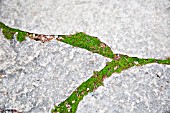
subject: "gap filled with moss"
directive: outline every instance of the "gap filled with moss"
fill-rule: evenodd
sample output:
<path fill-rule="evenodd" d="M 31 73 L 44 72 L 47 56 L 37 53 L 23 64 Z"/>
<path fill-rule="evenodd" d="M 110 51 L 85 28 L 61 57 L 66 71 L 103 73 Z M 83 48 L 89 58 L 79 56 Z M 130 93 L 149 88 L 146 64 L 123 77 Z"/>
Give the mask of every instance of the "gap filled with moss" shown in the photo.
<path fill-rule="evenodd" d="M 170 65 L 170 59 L 162 60 L 151 58 L 147 59 L 132 57 L 128 57 L 127 55 L 115 54 L 112 51 L 109 46 L 108 46 L 100 41 L 97 37 L 93 37 L 85 34 L 85 33 L 80 32 L 73 35 L 67 35 L 69 36 L 64 35 L 60 35 L 58 36 L 62 38 L 60 39 L 56 39 L 58 40 L 71 45 L 75 47 L 77 47 L 85 49 L 94 53 L 97 53 L 101 55 L 112 59 L 112 61 L 111 62 L 107 62 L 105 67 L 102 70 L 94 72 L 93 76 L 86 81 L 81 84 L 65 101 L 61 103 L 53 109 L 50 111 L 54 113 L 56 112 L 63 113 L 75 113 L 77 109 L 79 103 L 83 98 L 85 96 L 90 92 L 92 92 L 98 88 L 98 87 L 103 85 L 103 80 L 108 77 L 109 77 L 114 73 L 119 73 L 125 70 L 134 66 L 140 66 L 145 65 L 151 63 L 165 64 Z M 0 28 L 2 28 L 2 31 L 4 35 L 7 39 L 12 39 L 14 34 L 18 31 L 17 40 L 21 42 L 24 41 L 27 34 L 26 32 L 16 29 L 11 28 L 7 26 L 0 22 Z"/>
<path fill-rule="evenodd" d="M 52 110 L 52 112 L 67 113 L 75 113 L 77 109 L 78 105 L 81 100 L 83 100 L 83 97 L 87 95 L 88 93 L 92 92 L 98 88 L 98 87 L 103 85 L 103 80 L 108 77 L 109 77 L 114 73 L 120 73 L 122 71 L 134 66 L 140 66 L 151 63 L 168 64 L 170 64 L 170 60 L 165 60 L 147 59 L 141 59 L 134 57 L 129 57 L 123 54 L 119 60 L 112 60 L 111 62 L 107 62 L 106 66 L 100 71 L 98 72 L 94 72 L 93 76 L 86 81 L 81 84 L 65 101 L 61 103 Z"/>
<path fill-rule="evenodd" d="M 27 36 L 27 33 L 18 29 L 11 28 L 7 26 L 1 22 L 0 23 L 0 28 L 2 28 L 2 32 L 4 36 L 8 39 L 13 39 L 14 34 L 17 32 L 18 33 L 17 38 L 18 41 L 20 42 L 24 41 L 26 36 Z"/>
<path fill-rule="evenodd" d="M 71 45 L 76 47 L 83 48 L 94 53 L 97 53 L 104 56 L 112 59 L 114 56 L 113 52 L 112 52 L 111 48 L 104 43 L 101 42 L 97 37 L 93 37 L 85 34 L 86 33 L 80 32 L 78 33 L 77 33 L 73 35 L 65 36 L 67 35 L 62 35 L 58 36 L 63 38 L 63 40 L 60 40 L 63 42 Z"/>

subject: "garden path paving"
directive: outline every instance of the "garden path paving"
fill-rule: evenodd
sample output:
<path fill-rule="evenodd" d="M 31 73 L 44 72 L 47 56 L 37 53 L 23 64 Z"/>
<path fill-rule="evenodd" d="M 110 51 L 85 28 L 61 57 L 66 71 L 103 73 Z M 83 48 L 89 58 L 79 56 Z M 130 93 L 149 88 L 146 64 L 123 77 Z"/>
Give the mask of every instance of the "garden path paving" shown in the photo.
<path fill-rule="evenodd" d="M 112 49 L 114 53 L 119 53 L 135 57 L 146 58 L 158 58 L 162 59 L 170 56 L 170 31 L 169 17 L 170 12 L 169 8 L 170 4 L 169 0 L 117 0 L 113 1 L 109 0 L 92 0 L 94 1 L 88 0 L 64 0 L 60 1 L 50 0 L 46 1 L 42 0 L 37 1 L 31 0 L 27 1 L 19 0 L 0 0 L 0 21 L 12 27 L 34 33 L 54 35 L 69 35 L 78 32 L 84 32 L 89 35 L 98 37 L 103 42 L 107 44 Z M 58 104 L 66 99 L 70 95 L 72 91 L 93 74 L 93 70 L 102 69 L 108 59 L 93 53 L 87 51 L 83 49 L 79 49 L 60 42 L 54 41 L 46 43 L 42 43 L 34 41 L 27 41 L 20 44 L 16 42 L 10 42 L 3 38 L 1 33 L 0 44 L 1 48 L 0 57 L 1 64 L 0 68 L 2 73 L 9 75 L 1 81 L 0 90 L 2 99 L 0 101 L 0 107 L 15 108 L 15 109 L 27 112 L 49 112 L 55 102 Z M 101 112 L 108 113 L 113 111 L 122 112 L 130 111 L 129 106 L 124 106 L 127 104 L 132 106 L 131 113 L 146 112 L 165 113 L 170 111 L 169 104 L 170 106 L 169 99 L 170 94 L 169 87 L 169 82 L 165 81 L 170 79 L 169 66 L 165 65 L 152 64 L 141 67 L 135 67 L 125 71 L 115 76 L 115 75 L 105 80 L 105 86 L 98 89 L 93 93 L 90 93 L 80 104 L 77 112 L 82 113 L 87 110 L 88 106 L 93 105 L 93 109 L 89 107 L 89 113 Z M 80 67 L 75 72 L 76 64 L 78 63 Z M 142 82 L 150 84 L 152 86 L 143 85 Z M 122 98 L 122 100 L 117 98 L 120 96 L 125 93 Z M 67 62 L 74 62 L 66 67 Z M 134 95 L 127 97 L 129 93 L 134 93 Z M 75 61 L 71 59 L 72 53 L 75 54 L 73 58 Z M 73 81 L 65 75 L 74 75 L 70 77 Z M 127 102 L 123 102 L 126 98 L 130 98 Z M 93 94 L 97 94 L 96 99 L 95 100 Z M 144 92 L 148 97 L 144 95 L 140 92 Z M 118 87 L 115 92 L 114 87 Z M 39 99 L 37 95 L 42 95 Z M 89 99 L 92 103 L 87 103 Z M 161 83 L 162 86 L 156 85 Z M 97 57 L 98 61 L 94 61 Z M 114 102 L 111 107 L 109 105 Z M 98 109 L 99 107 L 106 109 Z M 57 54 L 58 51 L 61 55 Z M 53 62 L 54 59 L 57 63 Z M 111 85 L 115 83 L 117 85 Z M 128 89 L 131 89 L 128 93 Z M 106 100 L 106 103 L 102 102 Z M 69 84 L 64 84 L 66 82 Z"/>

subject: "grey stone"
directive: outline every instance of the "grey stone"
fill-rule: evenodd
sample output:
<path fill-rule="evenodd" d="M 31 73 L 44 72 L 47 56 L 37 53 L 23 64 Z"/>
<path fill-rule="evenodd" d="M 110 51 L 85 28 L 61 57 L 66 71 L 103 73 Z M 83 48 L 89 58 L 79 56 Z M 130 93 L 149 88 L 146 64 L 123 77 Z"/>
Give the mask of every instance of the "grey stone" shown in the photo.
<path fill-rule="evenodd" d="M 100 40 L 110 46 L 114 53 L 119 53 L 138 57 L 149 58 L 151 57 L 164 59 L 162 58 L 170 57 L 170 31 L 170 17 L 170 0 L 106 0 L 44 0 L 39 0 L 35 2 L 35 0 L 27 0 L 29 1 L 21 0 L 1 0 L 0 9 L 0 20 L 6 24 L 12 27 L 31 32 L 35 33 L 55 35 L 60 35 L 62 34 L 67 35 L 72 34 L 78 32 L 84 32 L 90 35 L 99 37 Z"/>
<path fill-rule="evenodd" d="M 154 63 L 156 64 L 150 64 L 140 67 L 134 67 L 122 72 L 122 73 L 118 74 L 114 74 L 110 77 L 105 79 L 104 82 L 104 86 L 99 87 L 96 91 L 90 93 L 85 97 L 83 99 L 80 103 L 78 107 L 78 109 L 76 113 L 165 113 L 170 110 L 170 66 L 168 65 L 162 65 L 158 64 Z"/>
<path fill-rule="evenodd" d="M 16 43 L 16 40 L 10 41 L 6 39 L 0 33 L 0 69 L 2 74 L 6 73 L 6 77 L 0 78 L 0 108 L 12 108 L 25 113 L 45 113 L 49 112 L 53 107 L 66 99 L 81 83 L 85 81 L 93 75 L 93 71 L 99 71 L 104 67 L 106 62 L 110 61 L 110 59 L 104 57 L 97 54 L 94 54 L 84 49 L 77 48 L 64 43 L 53 40 L 49 42 L 45 43 L 38 42 L 33 40 L 27 40 L 21 43 Z"/>

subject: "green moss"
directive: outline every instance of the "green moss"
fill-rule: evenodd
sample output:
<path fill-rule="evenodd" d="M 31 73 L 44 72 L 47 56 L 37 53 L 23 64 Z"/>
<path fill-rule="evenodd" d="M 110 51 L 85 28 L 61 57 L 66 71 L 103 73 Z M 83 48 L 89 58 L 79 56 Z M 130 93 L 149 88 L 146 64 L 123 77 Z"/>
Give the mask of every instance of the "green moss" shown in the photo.
<path fill-rule="evenodd" d="M 68 44 L 73 45 L 73 46 L 83 48 L 88 50 L 94 53 L 97 53 L 109 58 L 113 58 L 114 56 L 114 55 L 111 49 L 105 44 L 101 42 L 98 38 L 87 35 L 85 33 L 79 32 L 81 33 L 77 33 L 73 35 L 67 36 L 60 36 L 63 38 L 62 42 L 64 42 Z"/>
<path fill-rule="evenodd" d="M 24 41 L 26 36 L 27 36 L 27 33 L 25 32 L 18 32 L 17 39 L 20 43 L 21 42 Z"/>
<path fill-rule="evenodd" d="M 157 60 L 157 63 L 162 64 L 166 64 L 170 65 L 170 59 L 166 59 L 168 60 Z"/>
<path fill-rule="evenodd" d="M 2 28 L 2 32 L 4 36 L 8 39 L 13 39 L 14 34 L 17 32 L 18 32 L 17 39 L 17 40 L 21 42 L 25 40 L 25 38 L 27 35 L 27 33 L 23 31 L 17 29 L 11 28 L 7 26 L 1 22 L 0 23 L 0 28 Z"/>

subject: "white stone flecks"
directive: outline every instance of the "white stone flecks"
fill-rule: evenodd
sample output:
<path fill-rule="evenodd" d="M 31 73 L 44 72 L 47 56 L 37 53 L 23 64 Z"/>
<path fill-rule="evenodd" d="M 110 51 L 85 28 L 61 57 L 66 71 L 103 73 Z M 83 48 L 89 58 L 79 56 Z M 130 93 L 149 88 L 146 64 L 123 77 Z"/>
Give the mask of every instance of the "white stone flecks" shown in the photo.
<path fill-rule="evenodd" d="M 67 35 L 72 34 L 78 32 L 84 32 L 89 35 L 98 37 L 101 41 L 107 44 L 112 49 L 114 53 L 125 54 L 130 56 L 148 58 L 158 58 L 162 59 L 165 58 L 170 57 L 170 31 L 170 1 L 168 0 L 56 0 L 37 0 L 39 1 L 31 0 L 26 1 L 24 0 L 1 0 L 0 5 L 0 21 L 12 27 L 31 32 L 36 33 L 54 35 Z"/>
<path fill-rule="evenodd" d="M 99 87 L 96 91 L 93 92 L 88 94 L 79 104 L 78 109 L 76 113 L 169 113 L 170 111 L 170 66 L 168 65 L 153 64 L 149 64 L 141 67 L 134 67 L 122 72 L 122 73 L 118 74 L 114 74 L 110 77 L 104 80 L 104 86 Z"/>
<path fill-rule="evenodd" d="M 36 41 L 32 40 L 28 41 L 28 40 L 18 44 L 15 40 L 10 41 L 4 38 L 1 33 L 0 38 L 0 73 L 7 76 L 1 76 L 0 81 L 0 108 L 13 109 L 26 113 L 48 113 L 53 107 L 66 99 L 81 83 L 85 81 L 93 75 L 93 71 L 98 71 L 102 69 L 110 59 L 104 57 L 97 54 L 94 54 L 84 49 L 76 48 L 64 43 L 53 40 L 49 42 L 43 43 Z"/>

